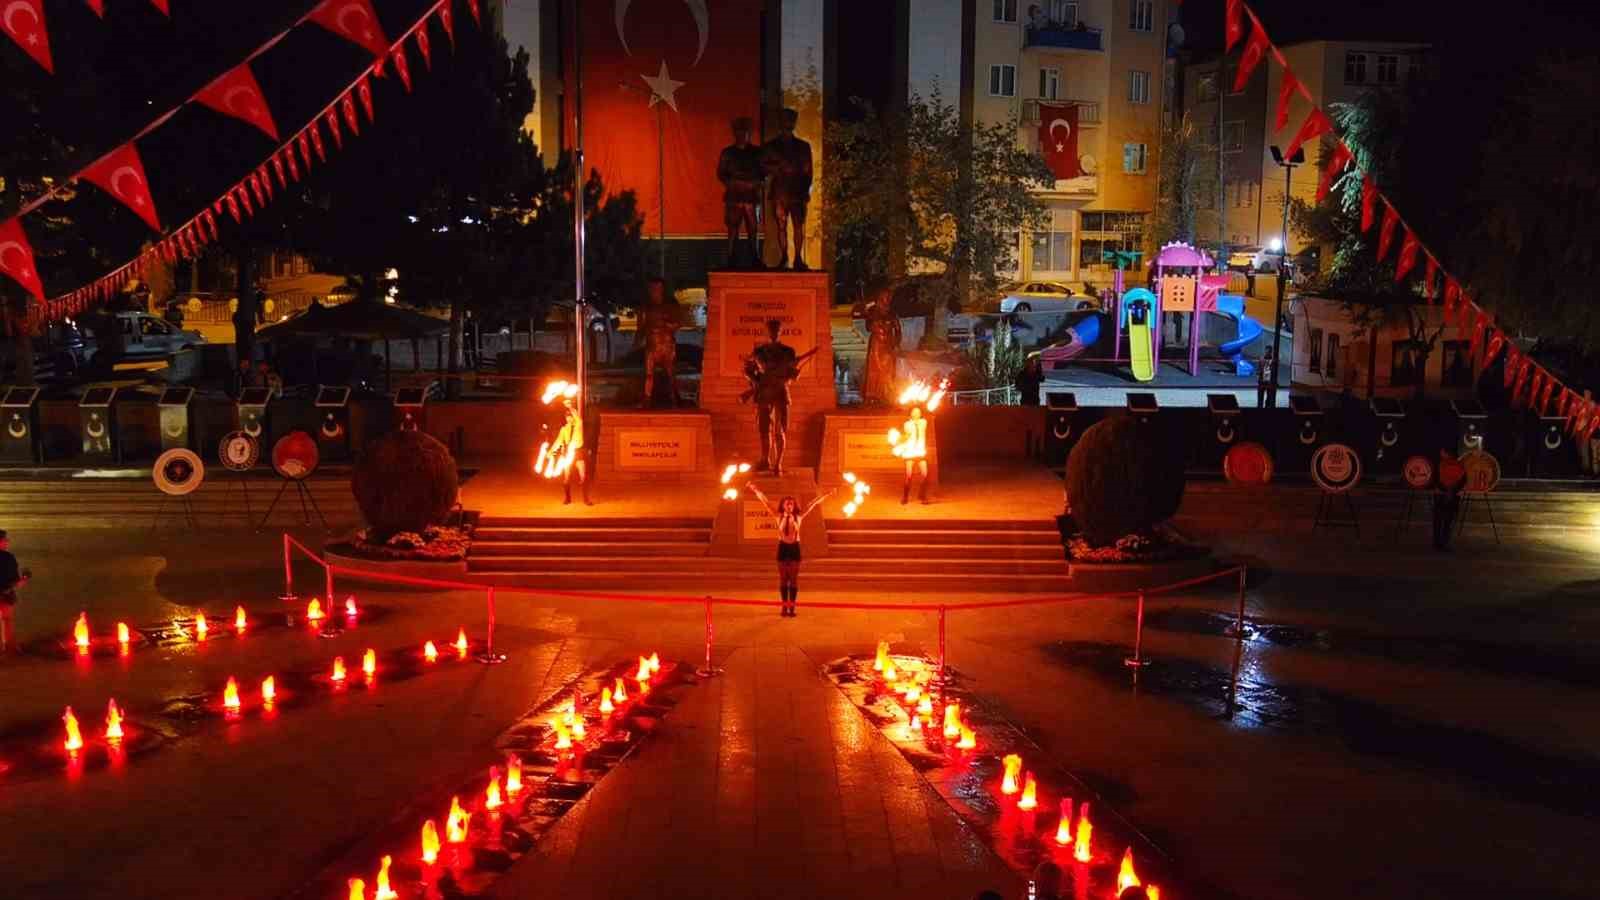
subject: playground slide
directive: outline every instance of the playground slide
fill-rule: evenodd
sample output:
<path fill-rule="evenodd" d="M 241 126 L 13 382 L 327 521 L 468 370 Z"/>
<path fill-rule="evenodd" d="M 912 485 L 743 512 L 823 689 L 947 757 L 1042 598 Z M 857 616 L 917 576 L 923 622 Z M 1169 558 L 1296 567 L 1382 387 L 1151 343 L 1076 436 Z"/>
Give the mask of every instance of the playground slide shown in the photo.
<path fill-rule="evenodd" d="M 1264 333 L 1264 327 L 1255 320 L 1245 315 L 1245 301 L 1243 296 L 1223 294 L 1218 297 L 1217 306 L 1218 314 L 1235 319 L 1238 324 L 1238 335 L 1236 339 L 1219 345 L 1219 352 L 1234 365 L 1236 374 L 1242 376 L 1249 376 L 1255 374 L 1255 365 L 1243 356 L 1243 349 Z"/>
<path fill-rule="evenodd" d="M 1068 362 L 1084 354 L 1099 341 L 1101 313 L 1090 313 L 1085 315 L 1075 324 L 1066 330 L 1066 339 L 1042 350 L 1039 355 L 1045 366 Z"/>
<path fill-rule="evenodd" d="M 1153 297 L 1146 291 L 1136 289 L 1127 293 L 1122 300 L 1127 316 L 1131 364 L 1134 377 L 1141 382 L 1154 381 L 1155 372 L 1152 341 Z"/>

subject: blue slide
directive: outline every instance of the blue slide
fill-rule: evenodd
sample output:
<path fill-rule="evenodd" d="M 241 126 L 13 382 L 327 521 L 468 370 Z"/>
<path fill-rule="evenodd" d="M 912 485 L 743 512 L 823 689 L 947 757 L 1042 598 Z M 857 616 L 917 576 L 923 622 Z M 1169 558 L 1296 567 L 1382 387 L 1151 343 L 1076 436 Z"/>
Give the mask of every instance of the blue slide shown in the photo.
<path fill-rule="evenodd" d="M 1102 313 L 1092 312 L 1085 315 L 1076 323 L 1066 330 L 1064 339 L 1039 351 L 1041 362 L 1047 365 L 1053 365 L 1070 361 L 1082 355 L 1099 341 Z"/>
<path fill-rule="evenodd" d="M 1255 365 L 1243 356 L 1243 349 L 1263 334 L 1264 328 L 1259 322 L 1245 315 L 1245 300 L 1243 296 L 1223 294 L 1218 297 L 1217 310 L 1218 314 L 1235 319 L 1238 324 L 1238 335 L 1236 339 L 1219 345 L 1219 352 L 1234 365 L 1236 374 L 1240 376 L 1255 375 Z"/>

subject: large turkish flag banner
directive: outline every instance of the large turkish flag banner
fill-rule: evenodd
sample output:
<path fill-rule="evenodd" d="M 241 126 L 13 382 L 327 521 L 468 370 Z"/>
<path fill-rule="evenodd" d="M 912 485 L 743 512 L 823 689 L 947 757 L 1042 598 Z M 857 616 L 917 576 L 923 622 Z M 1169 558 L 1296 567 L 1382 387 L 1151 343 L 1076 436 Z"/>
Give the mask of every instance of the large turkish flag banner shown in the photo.
<path fill-rule="evenodd" d="M 1038 106 L 1040 150 L 1047 165 L 1058 180 L 1075 178 L 1082 174 L 1079 162 L 1078 143 L 1078 111 L 1076 105 L 1054 105 L 1040 102 Z"/>
<path fill-rule="evenodd" d="M 583 134 L 586 167 L 599 170 L 608 193 L 635 190 L 648 237 L 658 233 L 661 190 L 665 187 L 666 233 L 673 237 L 725 235 L 721 185 L 715 175 L 721 149 L 732 143 L 730 121 L 746 115 L 760 128 L 760 4 L 746 0 L 593 0 L 582 4 Z M 658 176 L 658 115 L 661 122 L 664 176 Z M 573 113 L 569 93 L 565 112 L 570 126 Z M 573 133 L 570 127 L 563 130 L 570 145 Z"/>

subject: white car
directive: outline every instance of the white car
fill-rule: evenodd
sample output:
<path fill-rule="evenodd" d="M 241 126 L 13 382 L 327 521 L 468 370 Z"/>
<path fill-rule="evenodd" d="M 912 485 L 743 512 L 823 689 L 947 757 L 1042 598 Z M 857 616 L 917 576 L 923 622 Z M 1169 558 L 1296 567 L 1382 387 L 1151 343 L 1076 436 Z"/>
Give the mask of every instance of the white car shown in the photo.
<path fill-rule="evenodd" d="M 999 303 L 999 313 L 1006 314 L 1036 312 L 1059 312 L 1092 309 L 1097 307 L 1096 301 L 1089 297 L 1076 297 L 1070 287 L 1058 282 L 1035 281 L 1012 284 L 1007 288 Z"/>
<path fill-rule="evenodd" d="M 165 356 L 206 343 L 204 336 L 198 331 L 182 329 L 156 316 L 140 312 L 121 312 L 116 314 L 116 321 L 123 336 L 124 358 L 131 359 Z"/>

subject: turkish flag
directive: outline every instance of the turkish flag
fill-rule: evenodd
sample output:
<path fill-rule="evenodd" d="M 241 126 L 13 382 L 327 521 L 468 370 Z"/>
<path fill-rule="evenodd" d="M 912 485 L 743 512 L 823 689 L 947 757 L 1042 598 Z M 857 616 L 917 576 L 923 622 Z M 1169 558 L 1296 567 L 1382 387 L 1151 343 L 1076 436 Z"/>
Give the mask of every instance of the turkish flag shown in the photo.
<path fill-rule="evenodd" d="M 1059 105 L 1040 103 L 1038 107 L 1040 148 L 1045 162 L 1057 179 L 1071 179 L 1083 174 L 1079 164 L 1078 143 L 1078 113 L 1076 105 Z"/>
<path fill-rule="evenodd" d="M 1251 33 L 1242 52 L 1232 90 L 1237 93 L 1242 91 L 1256 67 L 1262 62 L 1271 46 L 1270 40 L 1261 24 L 1252 11 L 1246 10 L 1252 25 Z"/>
<path fill-rule="evenodd" d="M 380 60 L 387 54 L 390 44 L 369 0 L 325 0 L 309 14 L 309 19 L 344 38 L 365 48 Z"/>
<path fill-rule="evenodd" d="M 0 28 L 25 52 L 47 71 L 53 73 L 53 66 L 42 0 L 10 0 L 0 4 Z"/>
<path fill-rule="evenodd" d="M 90 7 L 99 17 L 104 18 L 105 12 L 103 2 L 103 0 L 87 0 L 87 3 Z"/>
<path fill-rule="evenodd" d="M 20 217 L 0 223 L 0 272 L 13 279 L 41 302 L 44 298 L 42 285 L 36 267 L 33 250 L 23 229 Z"/>
<path fill-rule="evenodd" d="M 142 217 L 151 228 L 159 232 L 161 228 L 142 162 L 136 147 L 131 141 L 108 154 L 81 172 L 82 177 L 106 191 Z"/>
<path fill-rule="evenodd" d="M 1274 130 L 1279 131 L 1286 127 L 1291 100 L 1294 94 L 1300 90 L 1300 82 L 1292 70 L 1284 67 L 1277 103 Z"/>
<path fill-rule="evenodd" d="M 1400 247 L 1399 257 L 1394 278 L 1396 282 L 1401 282 L 1414 267 L 1421 244 L 1409 226 L 1406 226 Z"/>
<path fill-rule="evenodd" d="M 662 193 L 669 236 L 725 235 L 722 186 L 716 176 L 721 149 L 733 143 L 729 122 L 738 117 L 750 117 L 756 124 L 755 142 L 761 142 L 761 4 L 740 0 L 656 0 L 648 2 L 582 3 L 583 131 L 586 167 L 599 173 L 609 194 L 635 190 L 647 234 L 658 232 Z M 821 145 L 812 137 L 813 160 L 821 156 Z M 658 145 L 664 174 L 658 177 Z M 563 102 L 571 115 L 571 93 Z M 563 129 L 570 143 L 572 129 Z M 566 83 L 574 84 L 569 68 Z"/>
<path fill-rule="evenodd" d="M 1385 196 L 1384 201 L 1384 209 L 1377 247 L 1377 260 L 1381 262 L 1387 255 L 1396 229 L 1400 221 L 1398 213 Z"/>
<path fill-rule="evenodd" d="M 170 17 L 169 0 L 151 0 L 152 4 L 162 13 Z"/>
<path fill-rule="evenodd" d="M 196 94 L 196 99 L 203 104 L 219 112 L 239 119 L 256 127 L 275 141 L 279 141 L 279 134 L 265 97 L 248 63 L 243 63 L 218 78 Z"/>
<path fill-rule="evenodd" d="M 1333 124 L 1330 118 L 1319 108 L 1314 108 L 1307 117 L 1283 154 L 1286 160 L 1291 158 L 1306 144 L 1333 130 Z"/>

